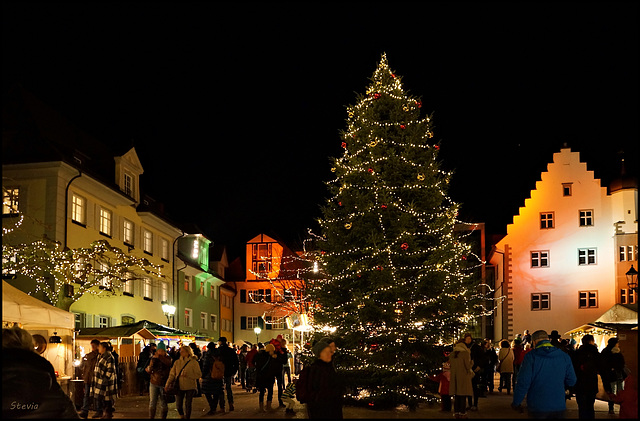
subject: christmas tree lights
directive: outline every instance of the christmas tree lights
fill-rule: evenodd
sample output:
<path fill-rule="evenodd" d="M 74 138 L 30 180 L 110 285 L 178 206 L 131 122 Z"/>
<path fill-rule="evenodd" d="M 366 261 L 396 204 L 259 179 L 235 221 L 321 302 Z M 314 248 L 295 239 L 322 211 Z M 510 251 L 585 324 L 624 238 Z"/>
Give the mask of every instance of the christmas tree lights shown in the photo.
<path fill-rule="evenodd" d="M 477 291 L 479 282 L 470 273 L 482 263 L 462 238 L 471 233 L 460 234 L 454 231 L 459 207 L 446 193 L 452 173 L 441 169 L 438 159 L 439 145 L 433 142 L 434 132 L 431 116 L 421 116 L 422 101 L 404 92 L 401 78 L 392 71 L 384 54 L 364 94 L 357 97 L 357 104 L 347 107 L 346 130 L 341 133 L 342 156 L 332 159 L 331 172 L 334 178 L 327 183 L 330 195 L 322 209 L 322 252 L 315 255 L 320 274 L 308 287 L 308 293 L 314 304 L 310 308 L 315 326 L 335 326 L 335 340 L 340 350 L 336 357 L 336 364 L 349 381 L 348 396 L 373 403 L 406 404 L 414 405 L 417 399 L 428 400 L 424 387 L 425 378 L 442 363 L 438 344 L 451 343 L 479 313 L 487 310 L 479 306 L 483 298 Z"/>

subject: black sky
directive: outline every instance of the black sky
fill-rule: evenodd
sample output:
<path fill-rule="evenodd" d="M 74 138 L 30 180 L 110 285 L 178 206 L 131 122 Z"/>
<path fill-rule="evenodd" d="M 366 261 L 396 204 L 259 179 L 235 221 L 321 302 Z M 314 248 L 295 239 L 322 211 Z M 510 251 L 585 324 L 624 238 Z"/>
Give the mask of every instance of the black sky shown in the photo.
<path fill-rule="evenodd" d="M 233 249 L 261 231 L 274 231 L 295 244 L 320 215 L 319 206 L 327 195 L 323 182 L 331 178 L 328 159 L 341 153 L 339 131 L 345 128 L 345 105 L 355 103 L 355 92 L 363 92 L 383 51 L 411 94 L 422 97 L 424 112 L 433 112 L 444 167 L 455 170 L 450 193 L 462 206 L 463 219 L 487 223 L 490 234 L 503 232 L 550 160 L 566 141 L 598 175 L 608 182 L 618 172 L 619 151 L 624 150 L 628 170 L 637 176 L 638 134 L 638 3 L 483 3 L 473 2 L 352 4 L 347 6 L 321 3 L 47 3 L 3 2 L 3 89 L 16 81 L 81 127 L 106 142 L 125 144 L 133 139 L 144 167 L 143 186 L 165 205 L 173 219 L 197 223 L 216 242 L 229 244 Z"/>

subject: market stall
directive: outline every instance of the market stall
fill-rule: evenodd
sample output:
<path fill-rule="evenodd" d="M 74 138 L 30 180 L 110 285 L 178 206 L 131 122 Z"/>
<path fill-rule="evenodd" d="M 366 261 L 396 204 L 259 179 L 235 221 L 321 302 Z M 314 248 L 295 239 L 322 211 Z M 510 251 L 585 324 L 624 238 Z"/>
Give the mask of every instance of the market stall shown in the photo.
<path fill-rule="evenodd" d="M 35 350 L 52 364 L 58 376 L 58 381 L 65 392 L 69 394 L 69 382 L 73 374 L 73 338 L 75 324 L 73 314 L 69 312 L 50 305 L 31 296 L 3 281 L 2 286 L 2 316 L 3 328 L 9 328 L 16 324 L 30 333 L 34 338 L 34 344 Z"/>

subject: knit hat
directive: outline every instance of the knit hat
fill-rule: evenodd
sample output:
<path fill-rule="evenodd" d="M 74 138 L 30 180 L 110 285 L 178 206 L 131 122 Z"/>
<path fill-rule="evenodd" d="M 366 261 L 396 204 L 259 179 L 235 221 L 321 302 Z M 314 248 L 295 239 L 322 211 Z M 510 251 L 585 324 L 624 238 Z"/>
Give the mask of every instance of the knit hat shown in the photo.
<path fill-rule="evenodd" d="M 312 350 L 313 354 L 317 357 L 319 357 L 321 353 L 325 348 L 330 347 L 330 345 L 326 342 L 322 340 L 320 340 L 315 344 L 313 345 Z"/>
<path fill-rule="evenodd" d="M 162 341 L 160 341 L 157 345 L 157 350 L 165 350 L 166 352 L 166 346 L 164 342 Z"/>
<path fill-rule="evenodd" d="M 271 353 L 275 352 L 275 346 L 272 344 L 270 343 L 266 345 L 264 349 L 266 350 L 264 351 Z"/>

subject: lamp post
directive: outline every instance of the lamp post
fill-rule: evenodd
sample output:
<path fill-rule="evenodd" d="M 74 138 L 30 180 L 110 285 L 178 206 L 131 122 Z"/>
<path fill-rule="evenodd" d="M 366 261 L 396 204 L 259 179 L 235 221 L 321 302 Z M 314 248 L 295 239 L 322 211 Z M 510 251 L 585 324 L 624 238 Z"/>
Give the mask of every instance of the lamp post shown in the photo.
<path fill-rule="evenodd" d="M 167 319 L 168 326 L 170 326 L 170 317 L 173 317 L 175 313 L 176 309 L 176 307 L 172 305 L 166 304 L 162 304 L 162 309 Z"/>
<path fill-rule="evenodd" d="M 627 280 L 628 287 L 635 292 L 637 292 L 638 288 L 638 279 L 637 281 L 638 273 L 632 264 L 631 268 L 626 272 Z"/>
<path fill-rule="evenodd" d="M 260 327 L 256 327 L 254 328 L 254 332 L 256 335 L 256 344 L 259 340 L 259 334 L 261 333 L 261 329 Z"/>

